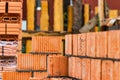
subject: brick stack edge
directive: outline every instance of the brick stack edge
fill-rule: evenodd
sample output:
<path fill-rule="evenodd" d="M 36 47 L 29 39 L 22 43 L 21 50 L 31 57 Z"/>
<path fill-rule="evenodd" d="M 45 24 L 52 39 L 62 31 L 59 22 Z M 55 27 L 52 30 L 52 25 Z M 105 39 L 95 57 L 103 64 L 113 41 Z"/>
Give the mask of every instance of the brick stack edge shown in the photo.
<path fill-rule="evenodd" d="M 69 61 L 68 62 L 69 66 L 69 71 L 68 73 L 70 77 L 73 77 L 82 80 L 118 80 L 120 79 L 119 77 L 120 73 L 119 75 L 120 68 L 119 70 L 120 64 L 120 45 L 120 31 L 118 30 L 111 30 L 113 31 L 97 32 L 93 32 L 81 34 L 70 34 L 65 36 L 66 45 L 65 43 L 66 48 L 65 55 L 69 57 Z M 78 42 L 73 42 L 76 41 Z M 75 45 L 75 49 L 74 47 Z"/>
<path fill-rule="evenodd" d="M 23 4 L 22 0 L 0 0 L 0 71 L 1 73 L 7 71 L 16 71 L 16 66 L 17 60 L 16 62 L 16 57 L 18 53 L 21 53 L 21 46 L 22 44 L 21 45 L 22 36 L 21 38 L 22 32 L 21 28 L 22 30 L 22 2 Z"/>

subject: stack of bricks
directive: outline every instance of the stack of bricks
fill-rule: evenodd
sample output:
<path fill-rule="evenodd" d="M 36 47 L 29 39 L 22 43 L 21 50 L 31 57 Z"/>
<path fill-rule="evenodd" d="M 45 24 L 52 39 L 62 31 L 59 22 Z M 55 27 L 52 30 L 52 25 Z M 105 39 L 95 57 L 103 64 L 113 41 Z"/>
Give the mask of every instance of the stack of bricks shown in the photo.
<path fill-rule="evenodd" d="M 13 53 L 11 54 L 16 55 L 16 51 L 21 51 L 21 42 L 22 36 L 21 38 L 22 32 L 21 28 L 22 26 L 22 0 L 1 0 L 0 3 L 0 10 L 1 8 L 0 13 L 0 31 L 1 29 L 0 34 L 0 42 L 1 46 L 4 45 L 5 51 L 6 53 L 10 51 L 11 52 L 13 48 Z M 4 55 L 6 55 L 5 52 Z M 0 49 L 2 49 L 1 47 Z M 9 54 L 8 55 L 9 57 Z"/>
<path fill-rule="evenodd" d="M 62 56 L 63 52 L 63 46 L 62 37 L 58 36 L 34 36 L 32 39 L 32 51 L 31 53 L 23 54 L 18 54 L 17 57 L 17 67 L 15 71 L 11 72 L 4 72 L 3 75 L 3 79 L 6 80 L 24 80 L 22 77 L 22 76 L 25 77 L 25 80 L 71 80 L 73 79 L 68 78 L 68 57 Z"/>
<path fill-rule="evenodd" d="M 23 4 L 22 0 L 0 0 L 0 70 L 1 72 L 8 71 L 15 71 L 16 69 L 17 58 L 16 60 L 17 53 L 20 53 L 21 51 L 21 47 L 22 43 L 21 45 L 22 36 L 21 38 L 22 32 L 21 28 L 22 26 L 22 2 Z"/>
<path fill-rule="evenodd" d="M 69 56 L 69 73 L 68 73 L 70 77 L 72 77 L 76 78 L 80 80 L 119 80 L 119 74 L 120 68 L 119 70 L 120 64 L 120 40 L 119 42 L 120 36 L 120 31 L 118 30 L 111 30 L 113 31 L 97 32 L 93 32 L 81 34 L 70 34 L 65 36 L 66 44 L 66 48 L 65 50 L 66 56 Z"/>
<path fill-rule="evenodd" d="M 38 74 L 37 72 L 38 76 L 36 76 L 36 72 L 34 72 L 34 76 L 29 79 L 32 80 L 54 80 L 54 79 L 58 80 L 62 80 L 64 76 L 65 77 L 68 76 L 68 58 L 64 56 L 62 56 L 63 52 L 63 44 L 62 37 L 60 36 L 35 36 L 33 37 L 32 38 L 32 55 L 42 55 L 44 56 L 45 54 L 46 58 L 46 62 L 45 59 L 43 62 L 43 60 L 40 62 L 46 63 L 46 71 L 44 72 L 40 72 L 42 73 L 38 72 Z M 55 78 L 57 77 L 62 77 L 60 78 Z M 41 76 L 42 74 L 43 76 L 43 77 Z M 61 65 L 63 66 L 60 66 Z"/>

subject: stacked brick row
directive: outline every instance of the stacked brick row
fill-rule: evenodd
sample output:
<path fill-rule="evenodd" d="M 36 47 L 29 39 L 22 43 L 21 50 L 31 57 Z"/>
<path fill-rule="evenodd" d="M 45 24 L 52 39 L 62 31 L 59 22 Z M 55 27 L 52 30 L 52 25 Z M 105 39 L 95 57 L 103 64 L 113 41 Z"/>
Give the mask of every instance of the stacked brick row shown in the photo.
<path fill-rule="evenodd" d="M 99 32 L 95 32 L 80 34 L 72 34 L 66 35 L 65 39 L 66 41 L 66 46 L 65 44 L 66 49 L 65 50 L 66 56 L 69 56 L 69 72 L 68 72 L 70 77 L 73 77 L 82 80 L 119 80 L 119 76 L 120 58 L 120 40 L 119 42 L 120 36 L 120 31 L 118 30 L 112 30 L 114 31 Z"/>
<path fill-rule="evenodd" d="M 62 56 L 63 52 L 62 37 L 58 36 L 34 36 L 32 39 L 32 50 L 33 52 L 25 54 L 18 54 L 17 57 L 17 64 L 16 71 L 10 73 L 6 72 L 3 73 L 3 79 L 6 80 L 23 80 L 22 76 L 25 77 L 25 80 L 55 80 L 53 79 L 58 80 L 70 80 L 72 79 L 68 78 L 68 57 Z"/>
<path fill-rule="evenodd" d="M 21 38 L 22 33 L 22 29 L 21 31 L 22 25 L 22 0 L 0 0 L 0 71 L 1 73 L 7 71 L 16 71 L 17 58 L 16 60 L 16 58 L 17 54 L 21 52 L 21 44 L 22 36 Z M 7 78 L 6 80 L 8 80 Z"/>
<path fill-rule="evenodd" d="M 0 34 L 0 41 L 4 41 L 5 42 L 0 42 L 1 46 L 4 45 L 5 50 L 4 48 L 3 51 L 1 47 L 0 49 L 5 53 L 3 54 L 8 54 L 9 51 L 12 53 L 13 50 L 13 54 L 14 56 L 17 52 L 15 51 L 21 51 L 21 42 L 22 36 L 21 38 L 22 32 L 21 28 L 22 22 L 22 1 L 18 1 L 20 2 L 16 1 L 16 2 L 12 0 L 13 1 L 9 0 L 5 1 L 7 0 L 1 0 L 0 5 L 1 10 L 0 11 L 0 31 L 1 29 Z"/>

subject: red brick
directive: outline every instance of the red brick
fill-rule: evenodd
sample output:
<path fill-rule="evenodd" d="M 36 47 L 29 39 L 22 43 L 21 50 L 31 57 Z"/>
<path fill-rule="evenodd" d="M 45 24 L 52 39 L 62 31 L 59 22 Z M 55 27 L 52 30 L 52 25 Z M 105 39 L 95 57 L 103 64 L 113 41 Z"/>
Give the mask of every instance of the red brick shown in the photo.
<path fill-rule="evenodd" d="M 91 63 L 90 65 L 90 59 L 85 58 L 83 59 L 82 60 L 82 80 L 90 80 L 90 67 Z"/>
<path fill-rule="evenodd" d="M 85 56 L 86 54 L 86 38 L 87 38 L 86 34 L 78 34 L 78 55 L 81 56 Z"/>
<path fill-rule="evenodd" d="M 107 57 L 107 49 L 108 51 L 107 47 L 108 43 L 107 45 L 107 32 L 100 32 L 96 33 L 96 57 L 100 57 L 105 58 Z"/>
<path fill-rule="evenodd" d="M 102 62 L 102 80 L 114 80 L 113 77 L 113 61 L 105 60 L 103 61 Z"/>
<path fill-rule="evenodd" d="M 75 34 L 73 36 L 73 55 L 77 56 L 78 54 L 78 36 L 79 35 Z"/>
<path fill-rule="evenodd" d="M 91 80 L 101 80 L 101 60 L 91 59 Z"/>
<path fill-rule="evenodd" d="M 93 32 L 91 33 L 87 33 L 87 56 L 94 57 L 95 57 L 96 48 L 95 50 L 96 46 L 95 34 L 97 34 Z"/>
<path fill-rule="evenodd" d="M 120 72 L 120 62 L 116 61 L 114 63 L 114 67 L 113 71 L 114 69 L 113 76 L 113 80 L 120 80 L 120 76 L 118 75 L 120 75 L 119 70 Z"/>
<path fill-rule="evenodd" d="M 73 43 L 72 40 L 72 34 L 68 35 L 66 35 L 65 38 L 65 53 L 68 55 L 72 55 L 72 51 L 73 53 L 72 49 L 73 45 L 71 44 Z"/>
<path fill-rule="evenodd" d="M 116 59 L 120 58 L 120 31 L 109 31 L 108 34 L 108 57 L 111 58 L 118 58 Z"/>

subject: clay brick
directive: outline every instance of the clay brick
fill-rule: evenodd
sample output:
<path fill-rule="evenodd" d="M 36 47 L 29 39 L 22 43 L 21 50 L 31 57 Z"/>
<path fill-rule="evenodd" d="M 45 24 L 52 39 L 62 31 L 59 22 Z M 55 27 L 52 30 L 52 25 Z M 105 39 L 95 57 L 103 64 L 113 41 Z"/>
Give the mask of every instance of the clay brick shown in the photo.
<path fill-rule="evenodd" d="M 5 24 L 4 23 L 0 23 L 0 28 L 5 28 Z"/>
<path fill-rule="evenodd" d="M 106 58 L 107 56 L 108 51 L 107 53 L 108 48 L 107 45 L 108 45 L 107 42 L 107 32 L 97 32 L 96 35 L 96 57 Z"/>
<path fill-rule="evenodd" d="M 91 59 L 91 80 L 101 80 L 101 60 L 99 60 Z"/>
<path fill-rule="evenodd" d="M 75 67 L 75 75 L 76 73 L 75 78 L 80 79 L 82 79 L 82 62 L 80 58 L 76 58 Z"/>
<path fill-rule="evenodd" d="M 73 34 L 73 55 L 77 56 L 78 54 L 78 35 L 77 34 Z"/>
<path fill-rule="evenodd" d="M 59 57 L 53 57 L 53 75 L 50 76 L 60 76 L 60 61 Z"/>
<path fill-rule="evenodd" d="M 41 79 L 46 79 L 47 77 L 47 72 L 34 72 L 34 77 L 38 79 L 38 80 Z"/>
<path fill-rule="evenodd" d="M 113 71 L 114 69 L 113 74 L 113 80 L 120 80 L 120 76 L 119 78 L 120 74 L 119 72 L 120 70 L 120 62 L 116 61 L 114 62 L 114 66 Z"/>
<path fill-rule="evenodd" d="M 72 66 L 71 64 L 72 68 L 72 76 L 71 74 L 72 77 L 76 77 L 76 61 L 75 57 L 72 57 Z"/>
<path fill-rule="evenodd" d="M 68 65 L 69 63 L 68 70 L 68 75 L 72 77 L 72 71 L 73 67 L 72 69 L 73 65 L 73 62 L 72 57 L 69 57 L 69 61 Z"/>
<path fill-rule="evenodd" d="M 3 72 L 3 74 L 2 79 L 5 80 L 29 80 L 31 76 L 31 73 L 29 72 Z"/>
<path fill-rule="evenodd" d="M 96 45 L 95 34 L 97 33 L 92 32 L 91 33 L 87 33 L 87 56 L 94 57 L 95 57 L 96 50 L 95 47 L 96 49 Z"/>
<path fill-rule="evenodd" d="M 113 61 L 105 60 L 103 61 L 102 62 L 102 80 L 114 80 L 113 77 Z"/>
<path fill-rule="evenodd" d="M 5 27 L 4 26 L 0 26 L 0 34 L 5 34 Z"/>
<path fill-rule="evenodd" d="M 17 47 L 8 45 L 7 47 L 7 45 L 3 47 L 1 45 L 0 48 L 0 55 L 9 56 L 16 56 L 17 52 Z"/>
<path fill-rule="evenodd" d="M 39 55 L 35 54 L 34 55 L 32 54 L 18 54 L 18 56 L 17 63 L 18 61 L 17 68 L 19 70 L 46 70 L 46 55 L 44 54 L 37 54 Z"/>
<path fill-rule="evenodd" d="M 68 58 L 66 57 L 62 57 L 61 55 L 60 60 L 60 70 L 61 72 L 60 76 L 66 76 L 64 75 L 68 76 Z M 65 65 L 63 65 L 64 62 Z M 62 65 L 62 66 L 61 67 L 61 65 Z"/>
<path fill-rule="evenodd" d="M 91 66 L 90 61 L 92 60 L 85 58 L 80 60 L 82 60 L 82 80 L 90 80 L 90 67 L 91 69 L 90 64 Z"/>
<path fill-rule="evenodd" d="M 22 10 L 18 11 L 9 10 L 9 13 L 21 13 Z"/>
<path fill-rule="evenodd" d="M 19 24 L 7 23 L 7 28 L 15 28 L 20 29 L 21 28 L 21 24 Z"/>
<path fill-rule="evenodd" d="M 78 34 L 78 55 L 81 56 L 85 56 L 86 54 L 86 44 L 87 46 L 86 42 L 86 38 L 87 38 L 86 34 Z"/>
<path fill-rule="evenodd" d="M 48 65 L 50 65 L 50 66 L 48 66 L 48 74 L 49 76 L 68 76 L 68 58 L 63 56 L 50 56 L 48 59 L 48 60 L 50 60 L 50 61 L 48 61 L 49 62 Z M 52 68 L 49 68 L 49 67 L 52 67 Z M 60 65 L 62 65 L 61 67 Z M 50 62 L 51 61 L 51 62 Z M 52 71 L 52 72 L 51 72 Z"/>
<path fill-rule="evenodd" d="M 65 53 L 68 55 L 72 55 L 73 50 L 72 46 L 73 47 L 72 43 L 74 43 L 72 41 L 73 37 L 72 39 L 72 34 L 68 35 L 66 35 L 65 38 Z"/>
<path fill-rule="evenodd" d="M 4 2 L 0 2 L 0 13 L 5 13 L 5 7 L 6 3 Z"/>
<path fill-rule="evenodd" d="M 20 2 L 8 2 L 10 8 L 11 7 L 21 7 L 22 9 L 22 3 Z"/>
<path fill-rule="evenodd" d="M 3 66 L 3 71 L 16 71 L 16 66 Z"/>
<path fill-rule="evenodd" d="M 38 78 L 34 77 L 30 77 L 30 79 L 28 80 L 40 80 Z"/>
<path fill-rule="evenodd" d="M 56 36 L 34 36 L 36 37 L 32 37 L 32 51 L 35 52 L 40 52 L 44 53 L 42 52 L 47 53 L 63 53 L 63 50 L 62 43 L 63 45 L 62 41 L 62 37 Z M 33 43 L 33 41 L 34 41 L 34 42 Z"/>
<path fill-rule="evenodd" d="M 109 58 L 113 58 L 117 59 L 120 58 L 120 31 L 109 31 L 108 34 L 108 56 Z"/>

